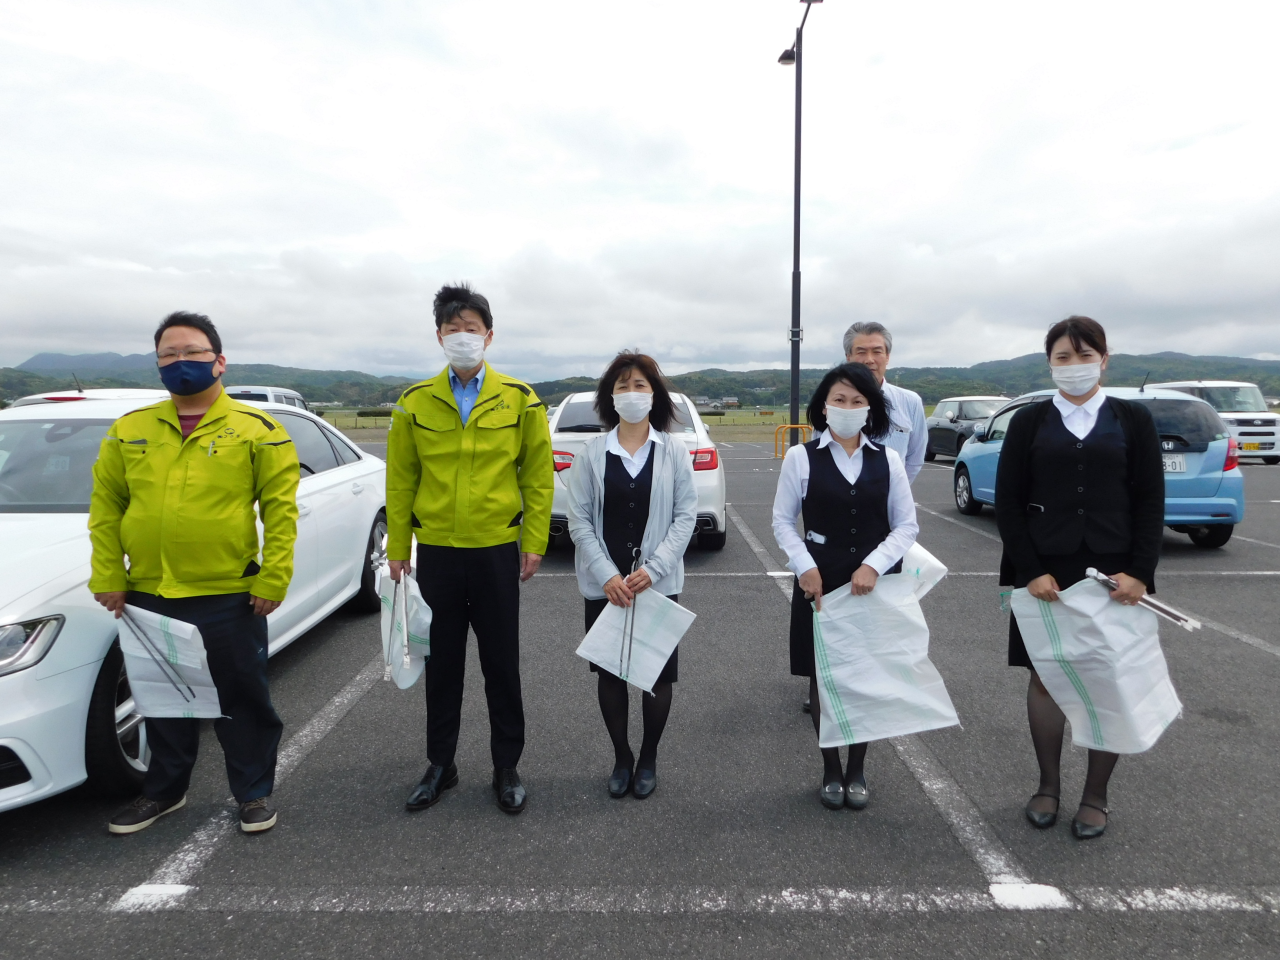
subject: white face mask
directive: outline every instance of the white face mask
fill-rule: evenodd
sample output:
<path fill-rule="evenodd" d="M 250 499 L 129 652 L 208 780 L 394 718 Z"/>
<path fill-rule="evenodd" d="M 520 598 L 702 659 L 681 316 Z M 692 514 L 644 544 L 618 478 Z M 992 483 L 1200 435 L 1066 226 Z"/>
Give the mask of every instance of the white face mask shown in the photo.
<path fill-rule="evenodd" d="M 632 424 L 640 423 L 648 416 L 652 408 L 653 394 L 632 391 L 613 395 L 613 402 L 615 410 L 621 419 Z"/>
<path fill-rule="evenodd" d="M 1101 374 L 1101 362 L 1051 366 L 1051 376 L 1058 388 L 1065 394 L 1078 397 L 1088 393 L 1099 383 Z"/>
<path fill-rule="evenodd" d="M 849 439 L 861 432 L 866 423 L 869 413 L 869 407 L 863 407 L 851 409 L 835 407 L 827 404 L 825 411 L 829 429 L 836 436 L 843 439 Z"/>
<path fill-rule="evenodd" d="M 464 332 L 443 335 L 442 346 L 447 358 L 452 366 L 466 370 L 474 368 L 482 362 L 485 350 L 485 336 Z"/>

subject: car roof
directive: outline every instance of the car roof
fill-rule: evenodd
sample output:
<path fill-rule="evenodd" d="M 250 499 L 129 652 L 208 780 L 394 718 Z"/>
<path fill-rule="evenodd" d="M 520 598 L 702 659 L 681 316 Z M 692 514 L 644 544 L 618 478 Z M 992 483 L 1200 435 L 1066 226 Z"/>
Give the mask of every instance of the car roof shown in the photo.
<path fill-rule="evenodd" d="M 1161 399 L 1208 404 L 1204 400 L 1176 390 L 1159 388 L 1149 385 L 1142 389 L 1135 387 L 1104 387 L 1105 393 L 1109 396 L 1125 399 L 1143 400 L 1148 399 Z M 1038 397 L 1050 397 L 1059 391 L 1055 389 L 1045 389 L 1026 393 L 1021 395 L 1010 402 L 1016 402 Z"/>
<path fill-rule="evenodd" d="M 257 385 L 237 385 L 225 387 L 226 392 L 229 394 L 236 392 L 269 391 L 274 391 L 295 396 L 302 396 L 298 391 L 291 388 L 275 386 Z"/>
<path fill-rule="evenodd" d="M 1202 386 L 1211 387 L 1225 387 L 1248 386 L 1256 387 L 1257 384 L 1250 382 L 1222 380 L 1187 380 L 1183 381 L 1171 381 L 1147 385 L 1151 387 L 1163 387 L 1161 388 Z"/>
<path fill-rule="evenodd" d="M 45 420 L 49 419 L 70 420 L 114 420 L 130 412 L 153 404 L 168 397 L 168 393 L 162 390 L 150 391 L 132 391 L 148 395 L 131 399 L 87 397 L 81 400 L 52 403 L 37 403 L 10 407 L 0 411 L 0 420 Z M 236 400 L 238 402 L 274 413 L 278 412 L 306 416 L 323 423 L 323 419 L 303 409 L 284 404 L 269 402 Z"/>
<path fill-rule="evenodd" d="M 965 396 L 956 396 L 944 398 L 937 403 L 980 400 L 1006 400 L 1013 399 L 1006 396 L 980 395 L 967 395 Z"/>
<path fill-rule="evenodd" d="M 139 405 L 160 400 L 169 396 L 168 392 L 162 389 L 142 388 L 93 388 L 86 390 L 70 389 L 46 391 L 18 398 L 10 404 L 9 409 L 34 405 L 46 405 L 52 403 L 67 403 L 93 401 L 142 401 Z"/>

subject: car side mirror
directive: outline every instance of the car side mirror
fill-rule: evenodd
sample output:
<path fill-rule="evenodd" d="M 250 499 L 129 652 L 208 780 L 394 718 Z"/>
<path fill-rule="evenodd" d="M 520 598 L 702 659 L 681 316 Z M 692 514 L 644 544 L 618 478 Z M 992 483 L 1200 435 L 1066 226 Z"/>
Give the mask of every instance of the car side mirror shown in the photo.
<path fill-rule="evenodd" d="M 957 415 L 955 411 L 951 410 L 948 410 L 945 415 L 945 417 L 948 421 L 953 422 L 957 419 Z"/>
<path fill-rule="evenodd" d="M 975 426 L 971 438 L 977 442 L 984 442 L 987 431 L 987 425 L 984 423 L 980 423 Z"/>

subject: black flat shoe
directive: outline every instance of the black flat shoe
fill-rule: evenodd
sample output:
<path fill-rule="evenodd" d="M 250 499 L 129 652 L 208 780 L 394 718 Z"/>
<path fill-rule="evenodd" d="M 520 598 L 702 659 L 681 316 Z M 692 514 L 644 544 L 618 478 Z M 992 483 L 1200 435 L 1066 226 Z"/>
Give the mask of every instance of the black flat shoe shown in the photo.
<path fill-rule="evenodd" d="M 1072 832 L 1077 839 L 1084 840 L 1100 837 L 1105 833 L 1107 824 L 1095 825 L 1085 824 L 1077 818 L 1072 821 Z M 1087 807 L 1101 812 L 1105 815 L 1109 815 L 1109 809 L 1081 801 L 1080 807 Z"/>
<path fill-rule="evenodd" d="M 633 776 L 631 767 L 619 765 L 614 769 L 608 782 L 609 795 L 615 799 L 624 797 L 631 791 Z"/>
<path fill-rule="evenodd" d="M 633 792 L 636 799 L 646 799 L 655 791 L 657 782 L 656 771 L 640 769 L 636 771 L 633 787 Z"/>
<path fill-rule="evenodd" d="M 866 808 L 869 802 L 869 792 L 864 776 L 859 780 L 853 781 L 845 785 L 845 805 L 852 809 L 859 810 Z"/>
<path fill-rule="evenodd" d="M 829 809 L 835 810 L 844 808 L 845 802 L 845 785 L 839 780 L 835 780 L 829 783 L 824 783 L 819 794 L 822 804 Z"/>
<path fill-rule="evenodd" d="M 451 763 L 447 768 L 432 763 L 428 768 L 422 780 L 411 793 L 405 803 L 405 809 L 412 812 L 424 810 L 438 802 L 441 798 L 444 790 L 455 787 L 459 783 L 456 765 Z"/>
<path fill-rule="evenodd" d="M 1030 800 L 1024 810 L 1027 820 L 1038 829 L 1047 829 L 1055 825 L 1058 815 L 1057 809 L 1051 812 L 1038 811 L 1031 809 Z M 1041 796 L 1059 801 L 1059 797 L 1043 793 L 1037 793 L 1032 796 L 1031 801 Z"/>
<path fill-rule="evenodd" d="M 493 789 L 497 795 L 497 802 L 500 809 L 504 812 L 513 815 L 521 813 L 527 804 L 527 792 L 521 783 L 517 770 L 513 768 L 494 769 Z"/>

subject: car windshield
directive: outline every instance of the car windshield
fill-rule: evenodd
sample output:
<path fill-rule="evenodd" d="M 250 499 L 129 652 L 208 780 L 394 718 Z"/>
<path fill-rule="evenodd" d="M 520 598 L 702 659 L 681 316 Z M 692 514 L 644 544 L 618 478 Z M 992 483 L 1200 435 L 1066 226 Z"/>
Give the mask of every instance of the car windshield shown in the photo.
<path fill-rule="evenodd" d="M 1230 436 L 1221 420 L 1207 405 L 1195 402 L 1166 399 L 1141 400 L 1152 413 L 1158 433 L 1163 439 L 1179 439 L 1189 444 L 1207 443 Z"/>
<path fill-rule="evenodd" d="M 1268 412 L 1268 408 L 1260 389 L 1252 384 L 1238 386 L 1193 386 L 1175 388 L 1180 391 L 1205 400 L 1218 412 Z"/>
<path fill-rule="evenodd" d="M 963 401 L 960 406 L 959 419 L 970 420 L 978 420 L 987 418 L 1008 401 L 1001 399 L 994 400 L 975 400 Z"/>
<path fill-rule="evenodd" d="M 111 424 L 112 420 L 0 420 L 0 513 L 71 513 L 88 512 L 93 483 L 92 467 L 97 458 L 101 442 Z"/>
<path fill-rule="evenodd" d="M 555 432 L 599 433 L 605 430 L 595 412 L 592 397 L 570 399 L 563 403 L 559 419 L 555 428 Z M 677 419 L 669 426 L 668 432 L 675 434 L 690 434 L 695 432 L 691 415 L 684 401 L 677 397 L 672 397 Z"/>

